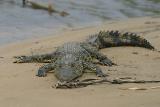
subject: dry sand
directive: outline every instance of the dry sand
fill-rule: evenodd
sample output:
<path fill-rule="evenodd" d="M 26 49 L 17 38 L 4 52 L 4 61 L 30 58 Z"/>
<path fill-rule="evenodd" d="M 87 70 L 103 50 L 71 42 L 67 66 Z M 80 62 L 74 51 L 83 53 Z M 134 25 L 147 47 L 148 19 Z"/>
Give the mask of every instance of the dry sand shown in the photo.
<path fill-rule="evenodd" d="M 160 107 L 160 89 L 136 90 L 122 90 L 119 88 L 140 87 L 145 88 L 155 86 L 160 86 L 160 83 L 155 84 L 134 84 L 116 85 L 106 84 L 94 85 L 83 88 L 73 89 L 55 89 L 51 87 L 57 81 L 52 72 L 46 76 L 48 77 L 40 78 L 35 76 L 37 69 L 43 64 L 37 64 L 33 63 L 27 64 L 13 64 L 12 62 L 14 61 L 13 56 L 22 55 L 28 55 L 53 51 L 57 46 L 61 45 L 65 42 L 72 41 L 81 41 L 85 39 L 88 35 L 93 34 L 101 30 L 118 30 L 123 31 L 135 32 L 146 38 L 148 40 L 160 51 L 160 17 L 146 17 L 144 18 L 139 18 L 120 21 L 113 21 L 102 25 L 78 29 L 71 29 L 62 33 L 62 32 L 56 35 L 33 40 L 2 46 L 0 48 L 0 107 L 95 107 L 99 106 L 108 107 Z M 135 47 L 117 47 L 113 48 L 107 48 L 100 51 L 106 55 L 116 63 L 118 64 L 118 66 L 108 67 L 102 67 L 104 72 L 109 75 L 109 78 L 124 77 L 130 77 L 139 79 L 144 80 L 160 80 L 160 53 L 141 48 Z M 82 78 L 93 77 L 97 77 L 93 74 L 85 74 Z"/>

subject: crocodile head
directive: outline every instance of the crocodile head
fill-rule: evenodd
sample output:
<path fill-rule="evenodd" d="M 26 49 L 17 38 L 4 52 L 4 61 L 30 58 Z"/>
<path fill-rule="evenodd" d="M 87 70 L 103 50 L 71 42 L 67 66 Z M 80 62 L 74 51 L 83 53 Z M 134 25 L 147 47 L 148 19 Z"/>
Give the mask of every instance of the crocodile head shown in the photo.
<path fill-rule="evenodd" d="M 83 65 L 80 60 L 76 60 L 76 57 L 71 55 L 70 53 L 69 55 L 67 55 L 63 57 L 58 60 L 56 66 L 57 64 L 55 71 L 55 76 L 61 81 L 66 81 L 68 82 L 73 80 L 78 77 L 82 75 L 83 67 Z"/>

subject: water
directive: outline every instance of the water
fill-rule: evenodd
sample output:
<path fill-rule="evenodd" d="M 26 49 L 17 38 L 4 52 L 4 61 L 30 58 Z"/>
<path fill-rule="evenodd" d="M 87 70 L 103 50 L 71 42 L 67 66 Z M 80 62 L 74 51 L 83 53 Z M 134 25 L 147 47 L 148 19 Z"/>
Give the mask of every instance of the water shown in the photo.
<path fill-rule="evenodd" d="M 70 15 L 66 17 L 61 17 L 61 16 L 57 14 L 49 15 L 48 12 L 41 10 L 36 10 L 29 8 L 22 8 L 22 1 L 20 0 L 0 0 L 0 44 L 4 44 L 18 41 L 30 38 L 35 38 L 41 36 L 53 34 L 59 31 L 70 28 L 74 28 L 92 25 L 99 24 L 100 24 L 109 20 L 115 20 L 126 19 L 131 17 L 152 16 L 156 15 L 160 15 L 160 0 L 32 0 L 42 3 L 46 4 L 49 3 L 53 4 L 56 9 L 59 10 L 63 11 L 63 10 L 67 11 Z"/>

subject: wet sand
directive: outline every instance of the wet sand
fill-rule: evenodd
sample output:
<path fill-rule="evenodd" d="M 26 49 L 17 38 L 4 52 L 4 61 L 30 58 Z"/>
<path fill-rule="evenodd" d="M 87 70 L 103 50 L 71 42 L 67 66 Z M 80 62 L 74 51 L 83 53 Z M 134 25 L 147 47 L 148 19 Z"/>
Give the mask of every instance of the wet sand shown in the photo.
<path fill-rule="evenodd" d="M 116 85 L 106 84 L 94 85 L 83 88 L 71 89 L 55 89 L 51 87 L 57 81 L 53 74 L 54 73 L 48 73 L 47 77 L 41 78 L 35 76 L 36 72 L 41 64 L 34 63 L 24 64 L 17 64 L 11 63 L 14 61 L 13 56 L 22 55 L 28 55 L 44 53 L 50 52 L 55 50 L 57 46 L 59 46 L 66 42 L 73 41 L 82 41 L 86 39 L 88 35 L 96 33 L 100 30 L 119 30 L 123 32 L 127 31 L 136 33 L 142 36 L 148 40 L 156 49 L 160 50 L 160 17 L 146 17 L 142 18 L 138 18 L 126 20 L 109 22 L 105 23 L 100 26 L 95 26 L 79 29 L 72 29 L 52 36 L 39 38 L 37 39 L 6 45 L 0 47 L 0 106 L 3 107 L 59 107 L 95 107 L 99 106 L 118 107 L 160 107 L 160 100 L 160 88 L 152 89 L 147 87 L 160 86 L 160 83 L 146 84 L 132 84 Z M 116 47 L 112 48 L 107 48 L 100 51 L 108 56 L 114 62 L 118 64 L 118 66 L 108 67 L 101 66 L 104 72 L 109 75 L 108 78 L 123 78 L 128 77 L 135 78 L 139 80 L 160 80 L 160 53 L 137 47 Z M 131 87 L 148 88 L 147 90 L 123 90 L 120 88 L 129 88 Z M 96 78 L 95 74 L 89 73 L 85 73 L 82 78 Z"/>

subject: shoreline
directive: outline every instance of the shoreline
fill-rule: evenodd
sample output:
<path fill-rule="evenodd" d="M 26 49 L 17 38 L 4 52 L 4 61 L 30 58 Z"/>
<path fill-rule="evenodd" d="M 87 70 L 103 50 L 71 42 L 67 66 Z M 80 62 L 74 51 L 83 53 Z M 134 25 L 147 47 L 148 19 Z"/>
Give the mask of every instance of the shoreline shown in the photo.
<path fill-rule="evenodd" d="M 99 22 L 98 26 L 94 24 L 95 25 L 88 25 L 82 26 L 75 28 L 62 28 L 65 29 L 61 31 L 61 29 L 59 32 L 59 29 L 57 33 L 56 31 L 55 34 L 54 32 L 44 36 L 41 36 L 37 38 L 38 37 L 28 38 L 25 40 L 20 41 L 20 40 L 13 42 L 5 44 L 5 43 L 0 46 L 1 47 L 7 46 L 10 45 L 19 44 L 23 42 L 27 43 L 25 42 L 27 42 L 39 40 L 43 39 L 52 38 L 63 35 L 65 33 L 74 31 L 86 29 L 86 30 L 97 29 L 102 30 L 100 29 L 104 30 L 105 27 L 109 29 L 105 29 L 108 30 L 112 30 L 112 27 L 107 26 L 107 24 L 111 25 L 112 26 L 116 25 L 114 26 L 117 28 L 116 24 L 120 23 L 121 24 L 126 22 L 137 21 L 141 20 L 142 21 L 153 19 L 154 19 L 158 20 L 156 19 L 160 18 L 160 16 L 156 16 L 152 18 L 153 17 L 149 17 L 145 16 L 147 17 L 142 17 L 132 18 L 117 20 L 110 20 L 100 24 Z M 114 30 L 122 30 L 122 29 L 118 27 L 119 28 Z M 95 33 L 90 33 L 93 34 L 98 32 L 93 32 Z M 54 33 L 54 36 L 52 35 Z M 125 27 L 124 25 L 123 27 Z"/>
<path fill-rule="evenodd" d="M 143 107 L 157 107 L 160 105 L 159 100 L 160 99 L 159 92 L 160 88 L 158 89 L 136 90 L 122 90 L 120 89 L 136 87 L 145 88 L 151 87 L 160 86 L 160 83 L 146 84 L 130 84 L 118 85 L 106 84 L 94 85 L 83 88 L 73 89 L 55 89 L 50 87 L 58 81 L 52 73 L 48 73 L 47 77 L 41 78 L 35 76 L 37 69 L 44 64 L 31 63 L 21 64 L 17 64 L 11 63 L 14 61 L 13 56 L 39 54 L 51 52 L 64 43 L 74 41 L 84 41 L 89 35 L 94 34 L 102 30 L 119 30 L 122 32 L 134 32 L 147 39 L 156 49 L 160 50 L 160 17 L 155 18 L 147 17 L 143 18 L 135 18 L 127 20 L 107 22 L 102 25 L 78 29 L 71 29 L 68 31 L 62 32 L 52 36 L 43 37 L 29 40 L 22 41 L 17 43 L 8 44 L 0 47 L 0 91 L 1 95 L 0 102 L 0 106 L 5 107 L 43 107 L 45 106 L 50 107 L 56 106 L 65 107 L 91 107 L 103 106 L 116 107 Z M 138 80 L 160 80 L 160 54 L 157 52 L 148 50 L 143 48 L 135 47 L 114 47 L 110 48 L 103 49 L 100 51 L 114 62 L 119 66 L 108 67 L 100 66 L 102 68 L 103 72 L 110 76 L 107 78 L 123 78 L 128 77 L 135 78 Z M 79 79 L 90 78 L 96 78 L 95 74 L 90 73 L 86 73 Z"/>
<path fill-rule="evenodd" d="M 114 21 L 106 22 L 104 24 L 96 26 L 90 26 L 78 28 L 65 30 L 61 32 L 54 34 L 54 36 L 52 35 L 48 35 L 44 37 L 43 36 L 38 38 L 33 38 L 25 40 L 14 42 L 16 43 L 5 44 L 0 46 L 0 50 L 2 50 L 1 54 L 2 53 L 8 53 L 4 51 L 6 51 L 6 48 L 10 48 L 11 49 L 15 47 L 20 48 L 23 46 L 29 48 L 29 47 L 31 48 L 30 45 L 34 45 L 32 47 L 33 49 L 37 47 L 38 49 L 38 44 L 44 44 L 43 48 L 44 46 L 45 48 L 45 41 L 48 42 L 52 42 L 52 41 L 56 43 L 55 47 L 60 46 L 57 44 L 59 44 L 56 40 L 56 39 L 62 44 L 66 42 L 73 41 L 78 41 L 76 42 L 83 41 L 90 35 L 94 34 L 100 31 L 101 30 L 118 30 L 122 32 L 131 32 L 139 34 L 140 36 L 144 36 L 148 38 L 145 39 L 149 39 L 151 38 L 150 36 L 146 36 L 145 33 L 148 29 L 148 32 L 152 32 L 152 31 L 160 29 L 159 26 L 159 23 L 156 24 L 156 20 L 158 23 L 160 17 L 151 18 L 153 17 L 142 17 L 140 18 L 133 18 L 125 20 L 118 21 Z M 158 25 L 158 28 L 153 28 L 152 29 L 152 25 L 154 27 L 154 23 L 157 27 Z M 138 28 L 142 28 L 142 30 L 140 29 Z M 75 33 L 75 36 L 71 36 L 74 35 Z M 151 41 L 150 41 L 151 43 L 153 42 Z M 157 45 L 157 43 L 154 44 Z M 73 37 L 74 39 L 71 38 Z M 154 46 L 157 47 L 159 46 Z M 31 49 L 30 51 L 31 54 Z M 66 37 L 67 35 L 67 39 Z M 84 33 L 81 33 L 82 32 Z M 77 39 L 79 40 L 76 40 Z"/>

